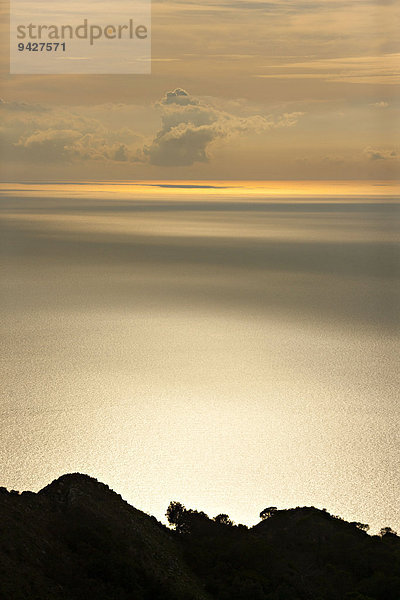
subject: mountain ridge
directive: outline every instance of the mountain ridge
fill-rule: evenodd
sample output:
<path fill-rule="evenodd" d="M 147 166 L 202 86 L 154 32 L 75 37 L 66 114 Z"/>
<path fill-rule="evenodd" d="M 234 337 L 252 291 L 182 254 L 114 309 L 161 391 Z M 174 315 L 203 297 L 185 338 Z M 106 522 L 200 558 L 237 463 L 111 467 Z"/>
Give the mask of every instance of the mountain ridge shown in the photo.
<path fill-rule="evenodd" d="M 118 600 L 400 600 L 400 539 L 388 528 L 379 536 L 369 536 L 361 523 L 350 523 L 313 507 L 300 507 L 284 510 L 268 509 L 266 518 L 252 528 L 241 525 L 235 526 L 226 514 L 210 519 L 204 512 L 188 509 L 178 502 L 171 503 L 167 513 L 175 530 L 170 529 L 155 519 L 130 505 L 106 485 L 87 475 L 75 473 L 61 476 L 36 493 L 27 491 L 20 493 L 0 488 L 0 600 L 81 600 L 89 598 Z"/>

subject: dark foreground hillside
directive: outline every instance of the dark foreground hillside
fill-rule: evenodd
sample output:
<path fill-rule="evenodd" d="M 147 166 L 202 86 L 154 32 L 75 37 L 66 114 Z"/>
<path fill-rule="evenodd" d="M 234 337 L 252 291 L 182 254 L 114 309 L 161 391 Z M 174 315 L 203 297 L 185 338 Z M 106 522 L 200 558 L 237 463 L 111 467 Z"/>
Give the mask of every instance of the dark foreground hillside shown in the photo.
<path fill-rule="evenodd" d="M 130 506 L 108 487 L 85 475 L 64 475 L 36 494 L 30 492 L 16 493 L 0 488 L 0 600 L 15 600 L 263 600 L 400 600 L 400 539 L 390 531 L 381 536 L 369 536 L 359 524 L 350 524 L 315 508 L 301 508 L 271 512 L 266 519 L 251 529 L 234 525 L 222 514 L 215 522 L 203 513 L 186 509 L 178 503 L 169 505 L 169 519 L 177 531 L 170 530 L 151 517 Z"/>

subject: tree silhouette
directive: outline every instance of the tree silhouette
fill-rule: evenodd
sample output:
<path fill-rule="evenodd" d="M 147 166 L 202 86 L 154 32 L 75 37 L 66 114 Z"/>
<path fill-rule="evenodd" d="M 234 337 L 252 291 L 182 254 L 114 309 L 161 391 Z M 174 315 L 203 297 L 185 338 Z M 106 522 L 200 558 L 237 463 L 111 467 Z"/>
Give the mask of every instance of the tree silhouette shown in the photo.
<path fill-rule="evenodd" d="M 219 524 L 231 526 L 233 525 L 233 521 L 231 520 L 227 514 L 222 513 L 214 517 L 214 521 Z"/>
<path fill-rule="evenodd" d="M 185 521 L 184 516 L 187 511 L 183 504 L 177 501 L 171 501 L 167 509 L 166 514 L 169 523 L 174 526 L 178 533 L 182 533 L 185 528 Z"/>
<path fill-rule="evenodd" d="M 269 518 L 275 514 L 277 510 L 277 507 L 267 507 L 260 512 L 260 515 L 259 515 L 262 520 Z"/>
<path fill-rule="evenodd" d="M 385 527 L 381 528 L 380 532 L 380 536 L 383 538 L 387 536 L 390 537 L 395 537 L 397 536 L 397 532 L 392 529 L 393 528 L 386 526 L 388 527 Z"/>
<path fill-rule="evenodd" d="M 354 522 L 356 521 L 352 522 L 351 523 L 351 524 L 360 530 L 365 532 L 369 531 L 370 527 L 368 524 L 364 524 L 360 522 Z"/>

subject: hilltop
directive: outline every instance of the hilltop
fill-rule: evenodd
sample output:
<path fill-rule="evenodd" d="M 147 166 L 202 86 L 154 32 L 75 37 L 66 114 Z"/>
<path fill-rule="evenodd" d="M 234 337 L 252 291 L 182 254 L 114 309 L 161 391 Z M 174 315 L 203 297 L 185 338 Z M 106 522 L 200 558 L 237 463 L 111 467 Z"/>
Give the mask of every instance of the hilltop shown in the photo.
<path fill-rule="evenodd" d="M 0 490 L 0 600 L 19 600 L 161 600 L 400 600 L 400 540 L 389 528 L 379 536 L 369 536 L 361 523 L 349 523 L 324 511 L 309 507 L 270 511 L 260 523 L 249 529 L 243 525 L 235 526 L 226 514 L 212 520 L 202 512 L 186 509 L 179 503 L 171 503 L 167 513 L 176 530 L 169 529 L 154 518 L 132 507 L 107 486 L 86 475 L 72 474 L 62 476 L 37 493 Z"/>

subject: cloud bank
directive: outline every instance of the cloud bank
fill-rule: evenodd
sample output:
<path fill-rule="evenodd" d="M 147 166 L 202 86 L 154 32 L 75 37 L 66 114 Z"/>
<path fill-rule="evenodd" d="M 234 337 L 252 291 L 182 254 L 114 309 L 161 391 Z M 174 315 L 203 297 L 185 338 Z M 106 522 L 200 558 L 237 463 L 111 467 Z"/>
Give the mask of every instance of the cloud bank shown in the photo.
<path fill-rule="evenodd" d="M 255 115 L 244 117 L 240 117 L 215 107 L 192 96 L 185 90 L 178 88 L 172 91 L 167 92 L 157 105 L 161 112 L 162 126 L 150 145 L 146 145 L 143 150 L 143 159 L 149 161 L 151 165 L 164 166 L 189 166 L 197 162 L 206 162 L 210 159 L 209 150 L 211 145 L 219 140 L 224 139 L 230 140 L 233 136 L 247 134 L 261 133 L 272 128 L 294 126 L 303 113 L 297 112 L 284 114 L 277 119 L 270 116 Z"/>
<path fill-rule="evenodd" d="M 152 107 L 161 117 L 161 129 L 151 138 L 146 140 L 143 136 L 136 133 L 129 125 L 117 129 L 103 123 L 100 116 L 92 117 L 78 109 L 48 109 L 24 103 L 0 101 L 0 106 L 6 116 L 2 135 L 7 157 L 33 162 L 68 163 L 80 160 L 141 163 L 164 167 L 182 167 L 209 162 L 212 145 L 222 140 L 229 144 L 235 136 L 262 133 L 273 128 L 290 127 L 296 124 L 302 112 L 285 113 L 277 117 L 254 114 L 247 116 L 240 116 L 191 95 L 181 87 L 168 92 Z M 132 127 L 135 119 L 132 115 Z M 119 111 L 114 105 L 113 110 Z"/>

